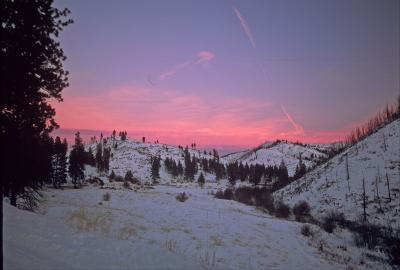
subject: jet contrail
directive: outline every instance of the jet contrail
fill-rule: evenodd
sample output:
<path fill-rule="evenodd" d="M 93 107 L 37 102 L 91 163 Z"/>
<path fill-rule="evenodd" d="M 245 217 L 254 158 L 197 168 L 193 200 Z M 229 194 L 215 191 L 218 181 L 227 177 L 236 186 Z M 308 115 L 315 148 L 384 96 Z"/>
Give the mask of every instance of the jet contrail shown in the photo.
<path fill-rule="evenodd" d="M 237 16 L 245 32 L 248 37 L 251 44 L 253 48 L 256 48 L 256 46 L 254 38 L 251 32 L 250 28 L 247 23 L 246 21 L 236 7 L 233 7 L 233 9 Z"/>

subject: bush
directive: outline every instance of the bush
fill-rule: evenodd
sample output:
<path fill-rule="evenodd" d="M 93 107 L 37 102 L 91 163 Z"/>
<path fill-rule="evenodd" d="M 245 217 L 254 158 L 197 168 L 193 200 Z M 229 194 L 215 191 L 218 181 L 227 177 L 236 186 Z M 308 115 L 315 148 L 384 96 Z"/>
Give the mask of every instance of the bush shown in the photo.
<path fill-rule="evenodd" d="M 332 233 L 335 228 L 336 228 L 336 224 L 335 222 L 331 222 L 330 220 L 325 217 L 322 222 L 321 225 L 321 226 L 326 232 L 331 233 Z"/>
<path fill-rule="evenodd" d="M 128 181 L 124 181 L 123 186 L 124 188 L 129 189 L 130 189 L 130 186 Z"/>
<path fill-rule="evenodd" d="M 265 189 L 261 189 L 260 192 L 259 196 L 256 197 L 256 205 L 262 207 L 266 209 L 271 213 L 274 213 L 275 211 L 274 202 L 273 198 L 269 192 Z"/>
<path fill-rule="evenodd" d="M 218 190 L 215 194 L 214 197 L 218 199 L 224 199 L 224 192 L 222 190 Z"/>
<path fill-rule="evenodd" d="M 119 182 L 124 182 L 124 178 L 121 176 L 116 176 L 114 179 L 114 181 Z"/>
<path fill-rule="evenodd" d="M 103 193 L 103 201 L 110 201 L 111 195 L 109 193 L 105 193 L 104 195 Z"/>
<path fill-rule="evenodd" d="M 281 201 L 278 201 L 276 206 L 275 209 L 275 215 L 278 217 L 283 218 L 287 218 L 289 216 L 290 212 L 290 207 Z"/>
<path fill-rule="evenodd" d="M 349 224 L 349 222 L 345 217 L 344 213 L 333 210 L 329 212 L 328 212 L 325 218 L 326 219 L 329 221 L 336 223 L 338 225 L 343 228 L 343 227 L 347 227 Z"/>
<path fill-rule="evenodd" d="M 253 201 L 254 195 L 253 197 L 254 191 L 255 189 L 248 187 L 238 187 L 234 192 L 234 200 L 245 204 L 252 205 L 254 200 Z"/>
<path fill-rule="evenodd" d="M 292 211 L 296 218 L 296 220 L 300 221 L 304 219 L 306 217 L 310 216 L 310 208 L 309 204 L 305 201 L 301 201 L 297 203 L 294 206 Z"/>
<path fill-rule="evenodd" d="M 181 202 L 185 202 L 188 198 L 188 197 L 185 193 L 184 191 L 183 193 L 179 193 L 175 198 L 177 198 L 175 199 Z"/>
<path fill-rule="evenodd" d="M 312 232 L 309 225 L 305 224 L 301 227 L 301 234 L 307 237 L 312 236 Z"/>

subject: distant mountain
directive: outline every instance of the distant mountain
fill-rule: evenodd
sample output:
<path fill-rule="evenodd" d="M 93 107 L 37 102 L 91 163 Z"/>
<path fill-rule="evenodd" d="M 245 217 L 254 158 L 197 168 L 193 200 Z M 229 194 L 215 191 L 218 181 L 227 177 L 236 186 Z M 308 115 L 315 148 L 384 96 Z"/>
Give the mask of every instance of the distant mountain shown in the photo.
<path fill-rule="evenodd" d="M 369 221 L 387 225 L 392 223 L 398 229 L 400 213 L 400 118 L 377 130 L 377 131 L 316 168 L 288 186 L 274 193 L 275 198 L 279 198 L 292 205 L 301 200 L 305 200 L 310 204 L 313 214 L 317 216 L 324 216 L 329 208 L 342 212 L 349 218 L 356 219 L 360 217 L 363 211 L 362 205 L 363 197 L 363 179 L 364 177 L 367 202 L 367 213 Z M 389 190 L 391 199 L 389 201 Z"/>
<path fill-rule="evenodd" d="M 249 165 L 253 164 L 274 165 L 278 166 L 281 162 L 283 160 L 287 166 L 289 175 L 293 177 L 296 167 L 298 164 L 301 156 L 302 159 L 307 168 L 311 168 L 315 166 L 319 160 L 327 158 L 329 150 L 335 145 L 331 144 L 307 144 L 295 143 L 283 140 L 279 140 L 275 141 L 268 141 L 257 147 L 252 149 L 229 154 L 221 157 L 229 163 L 238 162 Z"/>

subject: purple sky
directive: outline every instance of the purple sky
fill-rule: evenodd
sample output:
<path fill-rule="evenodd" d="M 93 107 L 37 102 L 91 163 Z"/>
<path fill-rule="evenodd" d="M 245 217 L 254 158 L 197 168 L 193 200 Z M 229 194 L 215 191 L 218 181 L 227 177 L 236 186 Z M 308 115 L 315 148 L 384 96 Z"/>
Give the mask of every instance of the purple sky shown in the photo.
<path fill-rule="evenodd" d="M 61 35 L 61 43 L 68 58 L 65 66 L 70 72 L 70 87 L 64 91 L 64 102 L 56 105 L 58 123 L 65 129 L 126 130 L 137 137 L 146 136 L 168 143 L 188 144 L 194 141 L 201 145 L 224 145 L 253 146 L 266 140 L 281 138 L 314 142 L 327 142 L 339 139 L 353 126 L 365 120 L 386 104 L 392 103 L 399 93 L 399 1 L 300 0 L 281 1 L 56 1 L 55 6 L 70 8 L 75 23 L 65 29 Z"/>

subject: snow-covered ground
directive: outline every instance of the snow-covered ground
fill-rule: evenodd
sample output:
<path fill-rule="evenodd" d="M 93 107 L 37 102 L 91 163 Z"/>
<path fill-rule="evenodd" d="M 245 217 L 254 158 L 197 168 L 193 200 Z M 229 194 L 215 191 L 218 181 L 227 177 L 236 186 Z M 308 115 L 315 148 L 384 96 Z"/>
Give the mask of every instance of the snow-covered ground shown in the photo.
<path fill-rule="evenodd" d="M 110 159 L 110 167 L 109 172 L 113 171 L 117 175 L 124 176 L 127 171 L 130 170 L 136 178 L 143 182 L 152 182 L 151 173 L 151 160 L 155 157 L 161 157 L 160 180 L 162 182 L 169 182 L 172 180 L 172 176 L 168 174 L 164 165 L 164 161 L 167 157 L 171 158 L 177 162 L 180 161 L 184 167 L 184 149 L 178 147 L 173 145 L 160 144 L 156 143 L 144 143 L 140 141 L 128 139 L 124 141 L 118 139 L 114 140 L 109 138 L 103 146 L 111 149 L 112 156 Z M 214 156 L 201 150 L 188 148 L 190 155 L 199 158 L 213 159 Z M 87 178 L 94 177 L 100 177 L 96 169 L 87 165 L 85 174 Z M 96 143 L 86 146 L 91 148 L 94 155 L 96 152 Z M 207 180 L 215 179 L 215 176 L 211 175 L 205 175 Z M 106 183 L 109 179 L 105 176 L 100 176 Z M 117 148 L 113 147 L 117 143 Z"/>
<path fill-rule="evenodd" d="M 207 183 L 203 190 L 196 184 L 160 185 L 150 189 L 140 188 L 136 191 L 123 189 L 102 189 L 96 186 L 86 186 L 80 189 L 46 190 L 38 214 L 17 209 L 4 202 L 4 269 L 79 269 L 224 269 L 347 269 L 351 267 L 359 269 L 386 269 L 388 265 L 369 261 L 366 254 L 371 251 L 355 248 L 345 232 L 326 233 L 319 228 L 311 225 L 314 237 L 305 237 L 300 232 L 302 224 L 286 220 L 278 219 L 252 207 L 233 201 L 215 199 L 210 193 L 220 188 L 217 183 Z M 190 196 L 186 202 L 180 202 L 175 199 L 176 194 L 184 191 Z M 110 201 L 104 201 L 102 197 L 106 193 L 110 193 Z M 377 256 L 384 256 L 378 253 L 373 253 Z"/>
<path fill-rule="evenodd" d="M 282 160 L 284 161 L 288 169 L 289 176 L 293 176 L 301 155 L 304 164 L 309 168 L 311 168 L 316 165 L 318 158 L 324 158 L 328 157 L 324 151 L 329 149 L 330 144 L 323 145 L 319 144 L 303 144 L 301 145 L 286 141 L 276 141 L 274 142 L 267 142 L 253 149 L 234 153 L 223 156 L 222 158 L 228 162 L 233 162 L 237 161 L 246 164 L 260 164 L 273 166 L 274 165 L 279 166 Z"/>
<path fill-rule="evenodd" d="M 360 217 L 363 211 L 362 203 L 363 197 L 362 179 L 364 178 L 367 201 L 367 215 L 370 222 L 393 226 L 398 229 L 400 225 L 400 120 L 398 119 L 380 129 L 376 132 L 327 162 L 323 164 L 285 188 L 275 193 L 275 196 L 292 205 L 301 200 L 307 201 L 311 206 L 313 215 L 322 216 L 329 210 L 333 209 L 342 212 L 350 219 L 356 219 Z M 391 200 L 389 200 L 389 191 L 390 189 Z"/>

